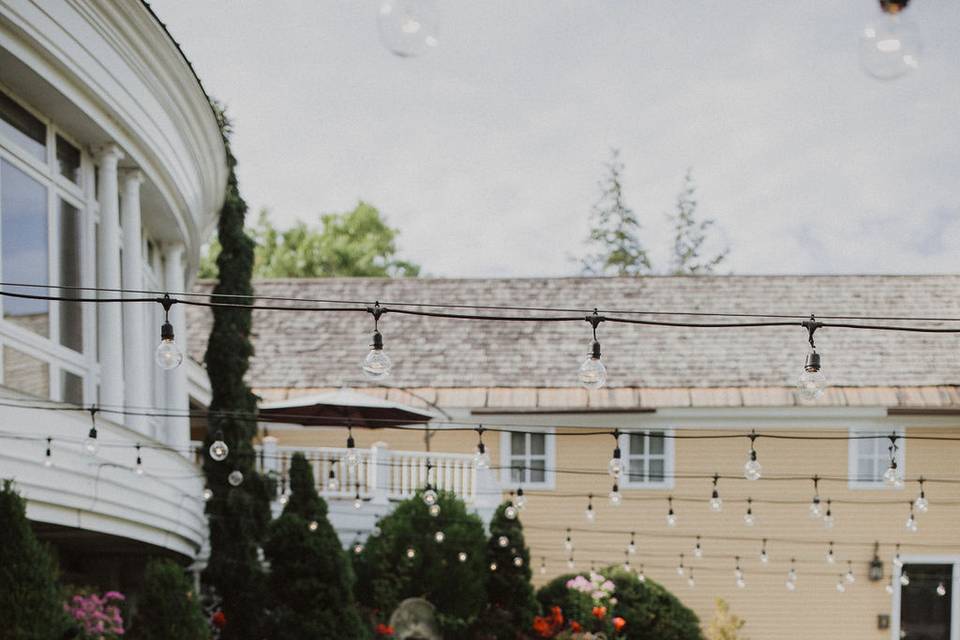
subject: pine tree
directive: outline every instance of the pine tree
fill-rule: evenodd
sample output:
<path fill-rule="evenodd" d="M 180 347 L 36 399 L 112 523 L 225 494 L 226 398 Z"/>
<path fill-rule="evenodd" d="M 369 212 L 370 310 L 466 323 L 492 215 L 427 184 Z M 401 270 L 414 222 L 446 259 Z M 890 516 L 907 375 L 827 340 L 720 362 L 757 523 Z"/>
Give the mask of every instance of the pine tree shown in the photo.
<path fill-rule="evenodd" d="M 354 577 L 351 565 L 327 516 L 327 503 L 317 494 L 312 468 L 302 453 L 296 453 L 292 460 L 289 474 L 291 490 L 289 500 L 280 517 L 271 523 L 264 547 L 265 555 L 270 564 L 269 593 L 273 629 L 270 638 L 364 638 L 369 635 L 358 614 L 353 595 Z"/>
<path fill-rule="evenodd" d="M 144 576 L 144 584 L 138 607 L 138 612 L 130 634 L 137 640 L 209 640 L 210 630 L 203 612 L 198 594 L 194 592 L 192 584 L 181 566 L 170 560 L 153 560 L 147 564 Z"/>
<path fill-rule="evenodd" d="M 6 480 L 0 490 L 0 529 L 3 533 L 3 541 L 0 545 L 0 622 L 2 626 L 2 636 L 22 640 L 59 640 L 70 625 L 66 617 L 58 585 L 58 572 L 56 562 L 46 548 L 37 540 L 26 517 L 26 505 L 24 499 L 15 491 L 12 481 Z"/>
<path fill-rule="evenodd" d="M 253 349 L 250 339 L 252 315 L 248 308 L 213 307 L 213 324 L 204 360 L 212 389 L 209 429 L 205 442 L 204 471 L 213 496 L 206 506 L 209 521 L 211 553 L 204 577 L 221 598 L 226 621 L 221 637 L 225 640 L 258 640 L 263 637 L 259 631 L 264 619 L 265 574 L 258 559 L 258 548 L 269 521 L 269 483 L 255 471 L 252 439 L 256 434 L 256 398 L 244 381 Z M 220 278 L 213 292 L 219 303 L 247 304 L 252 293 L 253 241 L 243 232 L 247 206 L 240 195 L 235 171 L 236 161 L 230 150 L 229 140 L 230 126 L 221 110 L 221 121 L 227 153 L 229 172 L 225 199 L 218 222 L 218 237 L 222 250 L 217 259 Z M 221 433 L 230 450 L 228 458 L 220 462 L 214 461 L 207 452 L 216 435 Z M 242 485 L 233 488 L 226 477 L 235 469 L 243 474 Z"/>
<path fill-rule="evenodd" d="M 595 252 L 582 261 L 584 273 L 595 275 L 635 276 L 650 273 L 652 266 L 648 255 L 640 240 L 641 225 L 634 211 L 626 204 L 623 193 L 622 175 L 624 168 L 618 149 L 611 149 L 611 160 L 607 163 L 608 175 L 600 183 L 601 197 L 591 210 L 591 228 L 588 246 L 595 248 Z"/>
<path fill-rule="evenodd" d="M 702 256 L 708 233 L 715 223 L 714 219 L 697 220 L 696 211 L 697 205 L 695 184 L 692 175 L 692 170 L 688 169 L 676 202 L 676 211 L 671 218 L 674 229 L 671 274 L 676 275 L 698 275 L 711 274 L 727 257 L 730 249 L 725 249 L 707 258 Z"/>
<path fill-rule="evenodd" d="M 487 562 L 496 565 L 496 570 L 490 571 L 487 578 L 488 622 L 497 640 L 510 640 L 529 630 L 538 607 L 531 581 L 532 575 L 529 550 L 525 543 L 522 524 L 518 518 L 510 519 L 504 514 L 513 501 L 507 501 L 499 506 L 490 523 L 490 535 L 487 545 Z M 505 536 L 507 543 L 505 547 L 500 543 Z"/>

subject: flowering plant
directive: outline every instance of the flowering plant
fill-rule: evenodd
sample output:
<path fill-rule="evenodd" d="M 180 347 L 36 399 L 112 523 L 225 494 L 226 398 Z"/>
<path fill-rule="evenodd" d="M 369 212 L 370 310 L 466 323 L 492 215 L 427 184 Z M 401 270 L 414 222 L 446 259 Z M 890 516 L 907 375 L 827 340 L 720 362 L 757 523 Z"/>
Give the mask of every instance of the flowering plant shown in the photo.
<path fill-rule="evenodd" d="M 623 617 L 609 615 L 618 601 L 615 595 L 616 587 L 613 581 L 598 573 L 592 571 L 586 575 L 576 575 L 563 583 L 570 597 L 564 599 L 567 616 L 565 620 L 562 607 L 552 606 L 550 616 L 539 616 L 534 619 L 533 630 L 538 637 L 560 640 L 572 639 L 583 640 L 605 638 L 620 632 L 626 625 L 626 621 Z"/>
<path fill-rule="evenodd" d="M 81 629 L 82 637 L 87 640 L 118 640 L 125 632 L 121 609 L 122 604 L 126 599 L 124 595 L 116 591 L 109 591 L 101 596 L 95 593 L 79 593 L 73 596 L 64 606 L 65 610 Z"/>
<path fill-rule="evenodd" d="M 387 624 L 382 623 L 378 623 L 375 628 L 375 634 L 379 637 L 390 638 L 394 637 L 395 631 L 393 627 Z"/>

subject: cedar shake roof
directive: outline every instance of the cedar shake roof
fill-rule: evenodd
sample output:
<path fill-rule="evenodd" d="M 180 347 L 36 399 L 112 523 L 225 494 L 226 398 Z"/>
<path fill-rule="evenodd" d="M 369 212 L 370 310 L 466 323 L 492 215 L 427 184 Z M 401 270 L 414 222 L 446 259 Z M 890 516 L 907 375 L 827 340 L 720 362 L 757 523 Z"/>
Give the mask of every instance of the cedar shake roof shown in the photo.
<path fill-rule="evenodd" d="M 792 388 L 807 351 L 806 330 L 799 326 L 745 329 L 697 329 L 601 324 L 598 331 L 608 372 L 608 389 L 590 393 L 578 387 L 576 369 L 590 349 L 589 323 L 514 323 L 427 318 L 387 314 L 379 321 L 386 348 L 395 365 L 390 385 L 418 390 L 447 406 L 499 407 L 598 406 L 780 406 L 796 404 Z M 260 280 L 254 285 L 259 295 L 362 301 L 405 302 L 594 308 L 613 316 L 616 310 L 686 311 L 746 313 L 935 317 L 960 318 L 960 276 L 849 276 L 733 276 L 602 278 L 404 279 L 343 278 Z M 960 335 L 865 331 L 825 327 L 817 332 L 816 341 L 831 388 L 821 403 L 841 405 L 960 407 Z M 368 314 L 259 311 L 254 314 L 255 354 L 249 374 L 250 384 L 271 399 L 346 385 L 363 387 L 359 363 L 371 344 L 372 320 Z M 187 307 L 190 355 L 201 362 L 211 321 L 210 309 Z M 699 322 L 735 320 L 672 316 L 666 319 Z M 197 290 L 208 291 L 212 283 L 200 282 Z M 949 326 L 934 321 L 923 326 Z"/>

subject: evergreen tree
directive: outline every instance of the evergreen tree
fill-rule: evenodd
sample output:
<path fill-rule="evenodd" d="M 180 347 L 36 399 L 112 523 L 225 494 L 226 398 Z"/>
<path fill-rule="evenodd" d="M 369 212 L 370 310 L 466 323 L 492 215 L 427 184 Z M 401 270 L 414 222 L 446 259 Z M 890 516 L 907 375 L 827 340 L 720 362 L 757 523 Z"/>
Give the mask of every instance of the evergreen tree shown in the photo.
<path fill-rule="evenodd" d="M 259 630 L 264 618 L 265 573 L 258 559 L 258 546 L 264 536 L 269 518 L 269 482 L 255 472 L 252 440 L 256 434 L 256 398 L 244 381 L 253 349 L 250 339 L 252 315 L 248 308 L 213 307 L 213 325 L 204 359 L 212 390 L 208 433 L 205 440 L 204 471 L 213 496 L 206 506 L 209 521 L 211 553 L 204 577 L 221 598 L 226 621 L 221 637 L 225 640 L 258 640 L 263 637 Z M 221 277 L 213 292 L 218 303 L 248 304 L 252 294 L 253 242 L 243 231 L 247 206 L 240 195 L 235 171 L 236 161 L 230 150 L 229 140 L 230 126 L 221 110 L 221 122 L 230 170 L 225 199 L 218 222 L 218 237 L 222 250 L 216 261 Z M 229 447 L 228 459 L 218 462 L 209 457 L 208 448 L 218 433 Z M 235 488 L 228 483 L 227 476 L 235 469 L 243 474 L 243 482 Z"/>
<path fill-rule="evenodd" d="M 369 635 L 358 614 L 353 595 L 354 579 L 352 568 L 335 531 L 327 517 L 327 503 L 317 494 L 312 468 L 302 453 L 296 453 L 292 460 L 289 474 L 291 491 L 282 515 L 271 523 L 264 547 L 265 555 L 270 564 L 269 591 L 271 610 L 272 638 L 363 638 Z"/>
<path fill-rule="evenodd" d="M 131 634 L 136 640 L 209 640 L 210 630 L 200 604 L 199 594 L 195 593 L 190 580 L 180 566 L 171 560 L 153 560 L 147 564 L 144 576 L 144 585 Z"/>
<path fill-rule="evenodd" d="M 702 256 L 709 231 L 716 221 L 712 219 L 697 220 L 696 211 L 697 205 L 695 184 L 692 177 L 692 170 L 687 170 L 681 190 L 677 196 L 676 211 L 671 218 L 674 230 L 671 273 L 675 275 L 698 275 L 711 274 L 727 257 L 730 249 L 725 249 L 709 257 Z"/>
<path fill-rule="evenodd" d="M 65 614 L 58 584 L 58 572 L 56 562 L 48 551 L 36 538 L 26 517 L 26 503 L 15 490 L 12 481 L 6 480 L 0 490 L 0 529 L 3 533 L 3 540 L 0 546 L 0 624 L 2 628 L 1 636 L 23 640 L 60 640 L 70 625 Z"/>
<path fill-rule="evenodd" d="M 595 252 L 582 261 L 584 273 L 595 275 L 635 276 L 650 273 L 652 266 L 648 255 L 639 237 L 641 226 L 635 212 L 626 204 L 623 193 L 622 177 L 624 166 L 620 158 L 618 149 L 611 149 L 611 160 L 607 163 L 608 175 L 600 183 L 601 197 L 591 210 L 591 228 L 588 246 L 595 248 Z"/>
<path fill-rule="evenodd" d="M 518 518 L 510 519 L 504 514 L 513 501 L 508 501 L 499 506 L 490 523 L 490 536 L 487 543 L 487 561 L 496 564 L 496 570 L 489 572 L 486 585 L 487 591 L 488 609 L 485 620 L 490 633 L 499 640 L 511 640 L 521 636 L 529 630 L 538 607 L 531 581 L 532 575 L 529 550 L 525 543 L 522 524 Z M 501 546 L 501 537 L 507 538 L 507 546 Z"/>
<path fill-rule="evenodd" d="M 380 535 L 369 539 L 356 565 L 358 578 L 357 591 L 359 601 L 370 609 L 375 609 L 387 616 L 406 598 L 423 597 L 436 607 L 437 620 L 446 638 L 468 637 L 467 633 L 483 610 L 486 599 L 485 583 L 488 566 L 485 556 L 485 534 L 482 522 L 476 515 L 468 513 L 463 502 L 450 492 L 439 492 L 438 502 L 440 513 L 432 517 L 420 493 L 399 504 L 394 511 L 379 521 Z M 437 542 L 436 532 L 444 533 L 442 542 Z"/>

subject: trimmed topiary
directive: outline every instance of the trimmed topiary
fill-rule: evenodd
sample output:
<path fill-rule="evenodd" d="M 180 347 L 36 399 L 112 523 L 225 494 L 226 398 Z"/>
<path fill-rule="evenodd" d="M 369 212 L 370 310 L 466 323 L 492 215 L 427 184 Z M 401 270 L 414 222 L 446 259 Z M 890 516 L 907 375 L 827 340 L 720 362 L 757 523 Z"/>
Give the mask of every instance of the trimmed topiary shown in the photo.
<path fill-rule="evenodd" d="M 210 640 L 210 629 L 201 607 L 199 596 L 193 589 L 193 584 L 180 565 L 170 560 L 156 559 L 148 563 L 145 570 L 143 591 L 138 604 L 138 609 L 130 635 L 136 640 Z"/>

